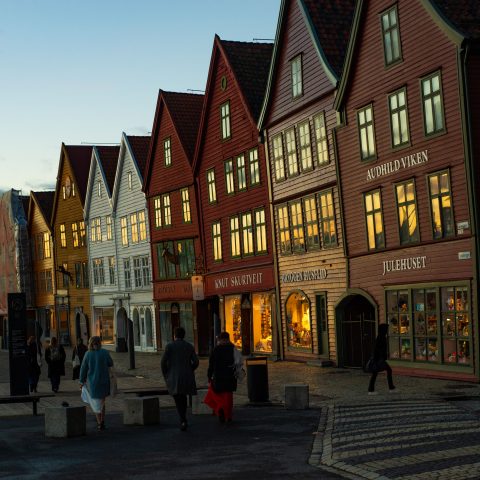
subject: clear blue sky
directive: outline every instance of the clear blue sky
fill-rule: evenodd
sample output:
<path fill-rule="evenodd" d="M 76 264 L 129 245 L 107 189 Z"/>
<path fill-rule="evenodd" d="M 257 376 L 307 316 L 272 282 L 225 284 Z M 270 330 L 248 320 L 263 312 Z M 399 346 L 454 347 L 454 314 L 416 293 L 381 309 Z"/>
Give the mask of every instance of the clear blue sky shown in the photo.
<path fill-rule="evenodd" d="M 279 0 L 0 0 L 0 190 L 21 189 L 25 195 L 31 191 L 55 187 L 61 141 L 67 144 L 120 142 L 122 130 L 131 135 L 144 135 L 151 131 L 159 89 L 184 92 L 190 89 L 205 90 L 214 34 L 226 40 L 251 41 L 255 38 L 274 39 L 280 4 Z"/>

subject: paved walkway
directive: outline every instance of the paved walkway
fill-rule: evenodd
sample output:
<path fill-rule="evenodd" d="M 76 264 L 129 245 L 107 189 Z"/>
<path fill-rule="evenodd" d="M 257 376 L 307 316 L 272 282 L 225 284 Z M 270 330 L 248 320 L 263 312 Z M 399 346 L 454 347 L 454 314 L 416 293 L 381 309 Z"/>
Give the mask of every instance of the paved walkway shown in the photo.
<path fill-rule="evenodd" d="M 301 363 L 268 361 L 268 370 L 270 399 L 275 407 L 283 404 L 285 383 L 308 383 L 310 388 L 310 406 L 313 412 L 318 411 L 318 424 L 309 456 L 310 465 L 329 468 L 347 478 L 392 479 L 456 479 L 480 478 L 480 386 L 461 382 L 400 376 L 394 376 L 397 392 L 389 395 L 384 375 L 380 375 L 377 381 L 378 396 L 366 395 L 368 375 L 360 371 L 320 367 Z M 163 386 L 159 355 L 136 353 L 136 370 L 129 370 L 129 354 L 112 353 L 119 380 L 120 389 Z M 72 380 L 62 379 L 59 395 L 40 401 L 39 412 L 43 412 L 45 407 L 59 405 L 66 400 L 72 405 L 80 405 L 78 384 Z M 31 415 L 31 405 L 0 405 L 0 416 Z M 8 363 L 8 354 L 0 351 L 0 394 L 8 394 L 8 373 L 5 368 Z M 107 412 L 119 414 L 122 410 L 124 393 L 108 399 Z M 248 404 L 246 380 L 235 395 L 235 406 L 240 407 Z M 207 360 L 202 359 L 197 374 L 197 384 L 206 385 Z M 173 403 L 169 396 L 160 396 L 161 407 L 172 407 Z M 42 376 L 39 392 L 50 392 L 48 380 Z M 71 369 L 68 365 L 66 378 L 70 378 Z M 318 478 L 331 478 L 323 475 Z"/>

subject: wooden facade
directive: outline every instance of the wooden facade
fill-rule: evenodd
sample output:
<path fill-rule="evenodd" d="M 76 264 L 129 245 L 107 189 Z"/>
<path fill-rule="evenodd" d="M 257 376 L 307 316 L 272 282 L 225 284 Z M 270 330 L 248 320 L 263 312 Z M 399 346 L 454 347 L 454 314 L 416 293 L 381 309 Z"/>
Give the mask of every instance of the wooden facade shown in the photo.
<path fill-rule="evenodd" d="M 80 337 L 88 339 L 91 334 L 89 322 L 91 318 L 87 244 L 87 235 L 83 211 L 92 152 L 92 146 L 68 146 L 62 143 L 51 223 L 54 240 L 54 263 L 57 267 L 55 271 L 55 313 L 56 323 L 55 330 L 60 343 L 67 345 L 75 344 L 76 339 Z"/>
<path fill-rule="evenodd" d="M 271 226 L 266 165 L 264 147 L 259 141 L 259 133 L 256 125 L 265 89 L 272 49 L 271 44 L 224 41 L 215 36 L 207 83 L 204 107 L 195 155 L 195 175 L 199 193 L 205 265 L 205 294 L 208 299 L 209 322 L 215 335 L 223 328 L 230 333 L 232 342 L 246 354 L 253 352 L 275 353 L 275 309 L 272 242 L 269 234 Z"/>
<path fill-rule="evenodd" d="M 331 6 L 331 2 L 302 0 L 282 1 L 272 66 L 260 126 L 265 132 L 269 163 L 276 246 L 278 298 L 282 324 L 284 354 L 287 359 L 315 358 L 326 364 L 336 362 L 335 306 L 345 289 L 347 272 L 343 246 L 344 234 L 342 227 L 339 190 L 337 184 L 336 158 L 332 132 L 336 122 L 336 111 L 332 108 L 353 12 L 353 1 Z M 292 68 L 297 58 L 300 65 L 301 89 L 295 96 Z M 322 37 L 329 24 L 336 24 L 334 47 Z"/>
<path fill-rule="evenodd" d="M 336 137 L 349 270 L 349 287 L 337 308 L 337 332 L 341 339 L 339 361 L 340 365 L 361 367 L 369 357 L 377 323 L 389 323 L 389 354 L 393 364 L 414 371 L 478 379 L 478 310 L 475 229 L 476 222 L 472 210 L 472 198 L 479 194 L 472 189 L 469 173 L 468 142 L 464 111 L 465 97 L 461 59 L 464 38 L 443 18 L 434 2 L 401 0 L 395 4 L 382 0 L 358 3 L 353 32 L 347 55 L 348 61 L 340 86 L 336 104 L 342 118 Z"/>

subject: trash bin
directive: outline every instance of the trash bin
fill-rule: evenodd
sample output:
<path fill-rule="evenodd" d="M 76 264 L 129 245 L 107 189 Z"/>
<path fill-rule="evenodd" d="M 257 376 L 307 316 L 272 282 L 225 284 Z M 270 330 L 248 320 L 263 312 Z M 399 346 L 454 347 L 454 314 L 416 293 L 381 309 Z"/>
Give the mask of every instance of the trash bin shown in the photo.
<path fill-rule="evenodd" d="M 267 356 L 262 357 L 254 357 L 246 359 L 247 375 L 247 379 L 248 397 L 251 402 L 269 402 L 268 370 L 267 363 Z"/>

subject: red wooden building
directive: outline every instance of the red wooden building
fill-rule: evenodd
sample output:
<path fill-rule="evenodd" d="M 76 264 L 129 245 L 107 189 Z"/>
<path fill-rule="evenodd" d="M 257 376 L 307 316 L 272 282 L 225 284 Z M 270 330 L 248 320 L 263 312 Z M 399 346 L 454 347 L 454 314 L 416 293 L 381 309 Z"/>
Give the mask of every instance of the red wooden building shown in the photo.
<path fill-rule="evenodd" d="M 201 302 L 194 302 L 192 292 L 192 276 L 202 266 L 196 194 L 192 166 L 193 157 L 204 96 L 184 93 L 167 92 L 160 90 L 155 115 L 143 189 L 147 198 L 151 238 L 153 282 L 153 296 L 158 320 L 157 329 L 160 333 L 162 349 L 172 338 L 174 327 L 183 326 L 186 331 L 186 339 L 194 344 L 199 354 L 207 354 L 209 347 L 209 328 L 202 310 Z"/>
<path fill-rule="evenodd" d="M 215 334 L 224 329 L 230 333 L 232 341 L 247 354 L 253 352 L 272 353 L 275 326 L 273 258 L 270 231 L 270 216 L 266 165 L 263 145 L 259 140 L 257 122 L 265 90 L 273 44 L 224 41 L 215 35 L 206 89 L 205 99 L 194 162 L 194 171 L 199 191 L 204 248 L 205 267 L 204 286 L 207 299 L 210 325 L 214 325 Z"/>
<path fill-rule="evenodd" d="M 336 101 L 342 122 L 337 131 L 338 158 L 349 267 L 349 287 L 336 309 L 339 341 L 339 364 L 347 366 L 362 366 L 370 354 L 376 324 L 388 322 L 389 328 L 389 354 L 394 366 L 423 374 L 479 379 L 478 343 L 478 188 L 478 139 L 471 135 L 479 119 L 475 109 L 479 100 L 479 52 L 478 48 L 480 9 L 477 1 L 429 0 L 400 0 L 395 3 L 384 0 L 358 1 L 346 65 Z"/>

